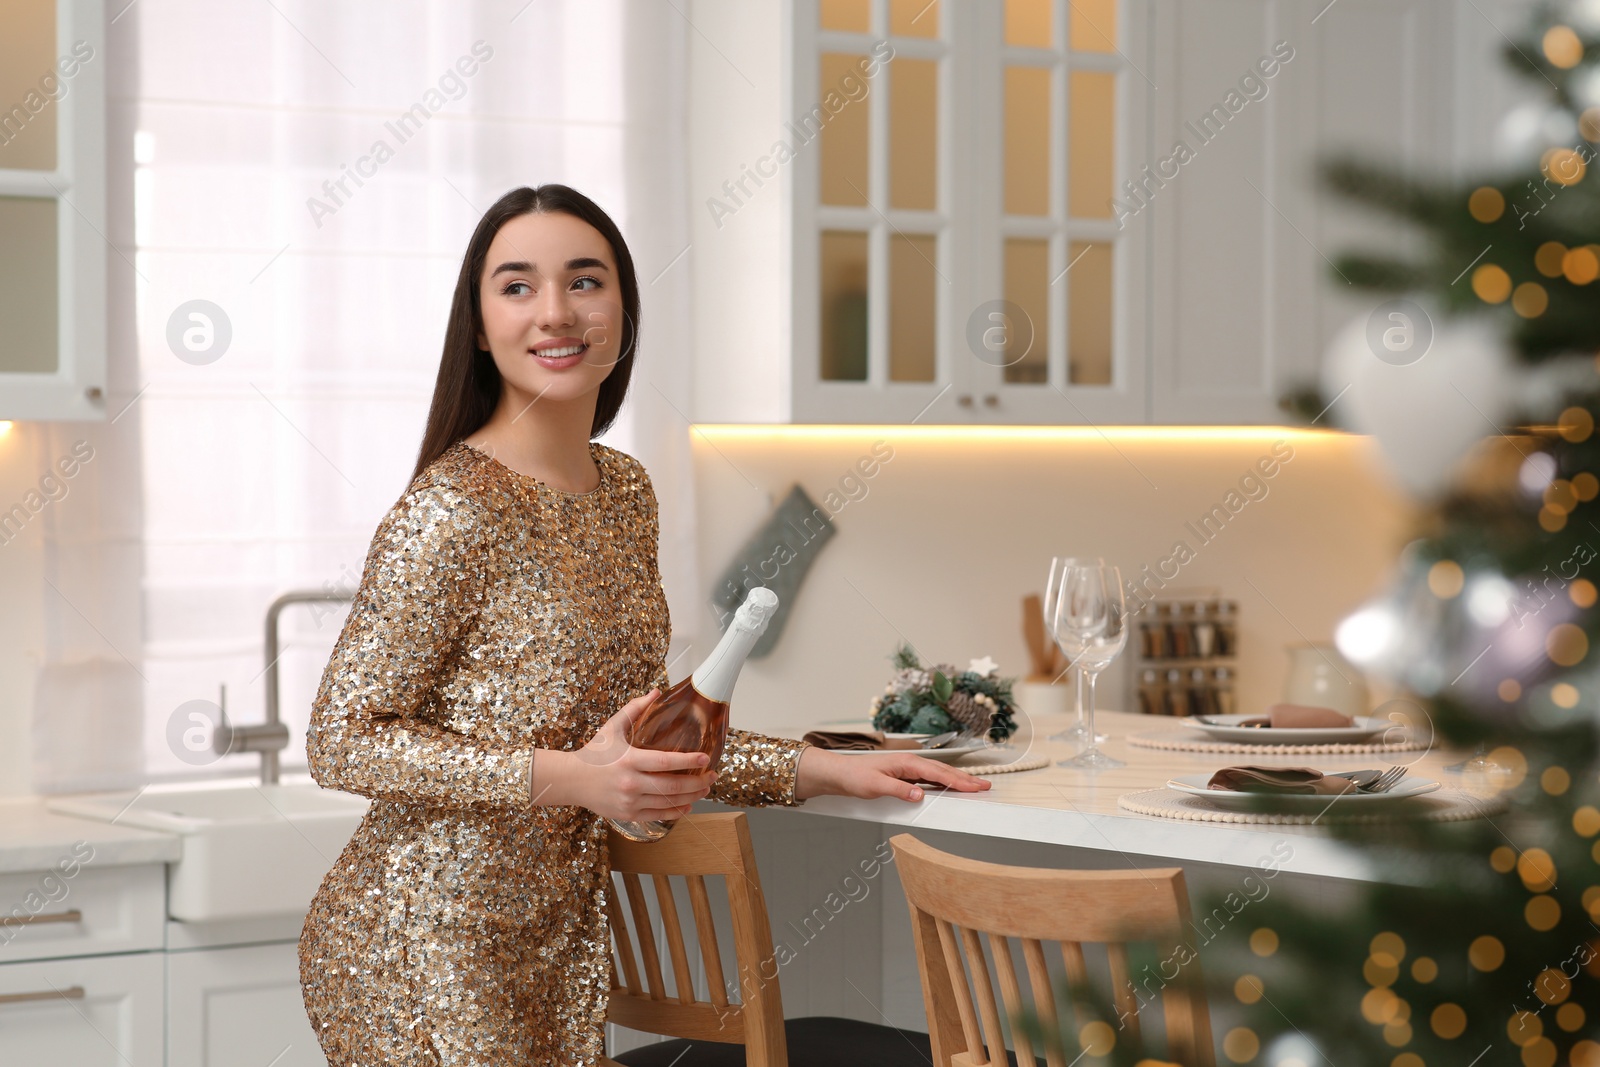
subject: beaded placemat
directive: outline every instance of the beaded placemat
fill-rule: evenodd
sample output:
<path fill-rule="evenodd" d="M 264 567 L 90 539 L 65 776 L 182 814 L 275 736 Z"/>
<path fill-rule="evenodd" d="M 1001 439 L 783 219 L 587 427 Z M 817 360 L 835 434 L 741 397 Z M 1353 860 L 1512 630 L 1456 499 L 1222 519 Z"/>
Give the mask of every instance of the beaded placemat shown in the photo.
<path fill-rule="evenodd" d="M 1291 825 L 1409 821 L 1447 822 L 1468 820 L 1505 811 L 1508 805 L 1505 796 L 1479 796 L 1456 790 L 1444 790 L 1407 799 L 1403 804 L 1386 805 L 1380 810 L 1363 812 L 1344 810 L 1335 801 L 1323 812 L 1278 813 L 1226 810 L 1213 806 L 1202 798 L 1165 787 L 1119 796 L 1119 808 L 1137 813 L 1171 819 L 1222 823 Z"/>
<path fill-rule="evenodd" d="M 1013 762 L 1005 763 L 990 763 L 970 765 L 957 761 L 951 765 L 973 775 L 988 775 L 1037 769 L 1048 766 L 1051 762 L 1051 756 L 1040 754 L 1022 756 Z"/>
<path fill-rule="evenodd" d="M 1421 750 L 1427 747 L 1424 743 L 1413 739 L 1392 743 L 1347 743 L 1284 745 L 1276 744 L 1248 744 L 1237 742 L 1223 742 L 1190 737 L 1168 730 L 1129 735 L 1127 742 L 1136 747 L 1169 751 L 1198 752 L 1221 754 L 1286 755 L 1381 754 Z"/>

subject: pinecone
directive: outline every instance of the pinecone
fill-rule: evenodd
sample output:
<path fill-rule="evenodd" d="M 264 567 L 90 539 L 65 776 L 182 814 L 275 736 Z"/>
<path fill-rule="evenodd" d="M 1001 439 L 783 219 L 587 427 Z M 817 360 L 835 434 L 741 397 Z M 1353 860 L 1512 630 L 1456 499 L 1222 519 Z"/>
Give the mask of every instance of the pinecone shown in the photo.
<path fill-rule="evenodd" d="M 986 737 L 990 727 L 993 709 L 979 702 L 973 694 L 963 691 L 955 691 L 946 702 L 946 712 L 967 737 Z"/>

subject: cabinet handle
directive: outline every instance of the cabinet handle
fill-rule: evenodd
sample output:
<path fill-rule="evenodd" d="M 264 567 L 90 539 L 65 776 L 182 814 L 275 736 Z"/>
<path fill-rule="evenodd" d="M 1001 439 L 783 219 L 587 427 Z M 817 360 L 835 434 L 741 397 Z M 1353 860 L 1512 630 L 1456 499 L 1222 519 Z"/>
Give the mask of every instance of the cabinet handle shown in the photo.
<path fill-rule="evenodd" d="M 81 986 L 73 986 L 65 989 L 12 994 L 0 994 L 0 1004 L 11 1004 L 52 1000 L 56 999 L 81 1000 L 86 999 L 86 990 Z"/>
<path fill-rule="evenodd" d="M 973 397 L 969 394 L 962 394 L 957 397 L 957 401 L 960 406 L 967 407 L 971 407 L 973 404 Z"/>
<path fill-rule="evenodd" d="M 997 395 L 993 394 L 986 394 L 983 398 L 983 404 L 986 406 L 993 407 L 998 405 L 999 399 Z"/>
<path fill-rule="evenodd" d="M 10 917 L 0 921 L 0 926 L 22 926 L 34 924 L 65 923 L 78 923 L 82 921 L 82 912 L 76 908 L 61 912 L 36 914 L 30 916 Z"/>

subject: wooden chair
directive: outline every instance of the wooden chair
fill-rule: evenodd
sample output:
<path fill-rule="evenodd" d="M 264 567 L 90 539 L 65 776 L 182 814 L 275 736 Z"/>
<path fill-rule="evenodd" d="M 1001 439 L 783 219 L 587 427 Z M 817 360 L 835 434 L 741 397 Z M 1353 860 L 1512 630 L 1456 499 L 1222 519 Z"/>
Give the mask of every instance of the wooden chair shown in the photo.
<path fill-rule="evenodd" d="M 821 1067 L 899 1067 L 928 1067 L 929 1035 L 832 1016 L 784 1020 L 773 941 L 745 814 L 733 813 L 692 814 L 680 820 L 671 834 L 656 843 L 640 844 L 611 833 L 608 844 L 615 892 L 607 897 L 614 954 L 608 1021 L 628 1028 L 678 1038 L 624 1053 L 606 1063 L 615 1067 Z M 706 880 L 719 877 L 724 880 L 731 919 L 739 1000 L 731 1000 Z M 690 943 L 673 890 L 673 878 L 685 882 L 695 932 Z M 687 945 L 696 944 L 707 987 L 707 1000 L 697 999 Z M 649 898 L 654 898 L 666 949 L 657 946 Z M 671 989 L 663 965 L 670 965 Z"/>
<path fill-rule="evenodd" d="M 1179 868 L 1124 871 L 1074 871 L 1014 867 L 972 860 L 942 852 L 905 833 L 891 838 L 897 868 L 909 905 L 936 1067 L 978 1067 L 1010 1059 L 983 949 L 986 940 L 1006 1013 L 1014 1020 L 1025 1007 L 1010 939 L 1019 941 L 1033 1010 L 1045 1033 L 1063 1035 L 1060 1044 L 1076 1047 L 1079 1030 L 1062 1024 L 1042 942 L 1059 942 L 1064 974 L 1076 989 L 1091 983 L 1084 943 L 1105 944 L 1116 1026 L 1109 1031 L 1114 1041 L 1141 1043 L 1139 998 L 1127 955 L 1129 942 L 1154 942 L 1162 967 L 1141 974 L 1152 1002 L 1159 993 L 1166 1032 L 1166 1057 L 1189 1067 L 1215 1067 L 1215 1054 L 1199 961 L 1180 951 L 1190 927 L 1190 909 L 1182 872 Z M 1015 1062 L 1038 1063 L 1027 1035 L 1014 1029 Z M 1049 1067 L 1067 1067 L 1076 1054 L 1054 1047 L 1043 1050 Z M 1166 962 L 1180 960 L 1173 975 L 1168 976 Z M 1157 985 L 1150 989 L 1150 973 L 1158 973 Z"/>

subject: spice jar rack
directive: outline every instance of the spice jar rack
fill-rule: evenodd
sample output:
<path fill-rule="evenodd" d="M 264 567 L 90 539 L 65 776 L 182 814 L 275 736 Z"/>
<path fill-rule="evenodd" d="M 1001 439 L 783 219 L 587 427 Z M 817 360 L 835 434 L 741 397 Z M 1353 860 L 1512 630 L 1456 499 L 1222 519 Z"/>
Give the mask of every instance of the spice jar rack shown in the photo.
<path fill-rule="evenodd" d="M 1214 592 L 1155 599 L 1135 618 L 1136 630 L 1130 636 L 1135 644 L 1134 669 L 1139 711 L 1148 714 L 1176 716 L 1232 714 L 1236 709 L 1235 688 L 1238 648 L 1238 603 Z"/>

